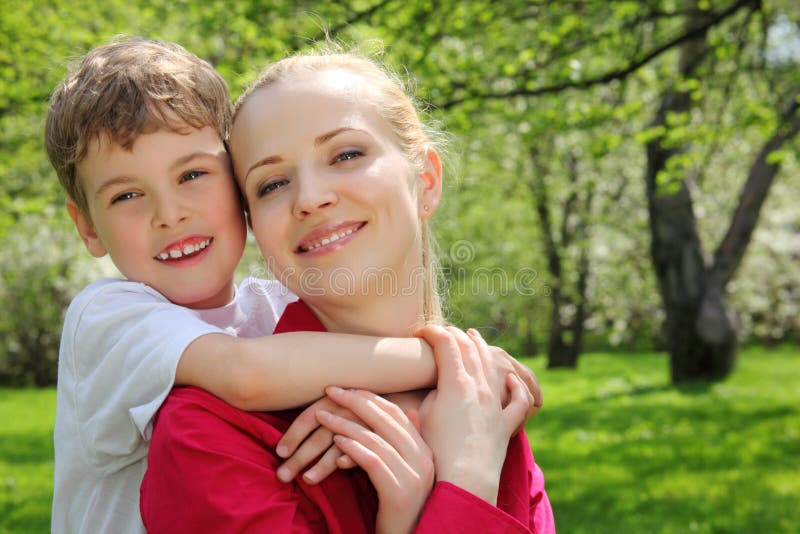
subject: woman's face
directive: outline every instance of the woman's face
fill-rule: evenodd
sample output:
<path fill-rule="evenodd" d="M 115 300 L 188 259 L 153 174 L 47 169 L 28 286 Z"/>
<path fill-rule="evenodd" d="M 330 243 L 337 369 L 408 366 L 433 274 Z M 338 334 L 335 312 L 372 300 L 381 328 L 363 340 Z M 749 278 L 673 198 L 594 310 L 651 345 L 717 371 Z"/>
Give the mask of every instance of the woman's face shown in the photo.
<path fill-rule="evenodd" d="M 231 151 L 238 182 L 248 202 L 251 226 L 267 264 L 278 279 L 306 300 L 312 299 L 418 290 L 422 281 L 419 218 L 429 215 L 413 190 L 422 174 L 415 171 L 399 147 L 394 133 L 365 97 L 369 88 L 363 78 L 346 70 L 328 70 L 302 78 L 295 77 L 254 93 L 239 113 L 231 134 Z"/>

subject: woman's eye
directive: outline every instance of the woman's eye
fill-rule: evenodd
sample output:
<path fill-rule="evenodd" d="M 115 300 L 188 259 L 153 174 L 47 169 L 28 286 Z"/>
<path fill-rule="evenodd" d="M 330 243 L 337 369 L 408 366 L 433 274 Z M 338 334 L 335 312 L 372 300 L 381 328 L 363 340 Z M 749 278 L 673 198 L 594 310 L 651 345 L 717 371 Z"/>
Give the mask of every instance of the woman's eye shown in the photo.
<path fill-rule="evenodd" d="M 334 157 L 333 163 L 341 162 L 350 160 L 358 158 L 364 155 L 363 151 L 355 150 L 349 150 L 343 152 Z"/>
<path fill-rule="evenodd" d="M 193 170 L 186 173 L 181 176 L 181 182 L 190 181 L 200 177 L 201 176 L 206 173 L 202 171 Z"/>
<path fill-rule="evenodd" d="M 138 193 L 132 192 L 127 192 L 114 196 L 111 201 L 111 204 L 114 204 L 118 202 L 132 199 L 138 197 Z"/>
<path fill-rule="evenodd" d="M 269 182 L 264 184 L 259 187 L 257 191 L 257 196 L 260 198 L 264 196 L 272 193 L 278 189 L 288 184 L 288 180 L 284 179 L 282 179 Z"/>

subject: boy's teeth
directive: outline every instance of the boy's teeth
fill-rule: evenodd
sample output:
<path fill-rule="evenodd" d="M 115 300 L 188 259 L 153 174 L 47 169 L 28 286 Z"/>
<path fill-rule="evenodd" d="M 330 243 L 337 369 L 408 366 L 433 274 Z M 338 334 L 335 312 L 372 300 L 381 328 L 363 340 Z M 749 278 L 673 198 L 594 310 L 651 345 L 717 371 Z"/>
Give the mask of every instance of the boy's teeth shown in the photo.
<path fill-rule="evenodd" d="M 159 253 L 156 257 L 159 260 L 176 259 L 195 253 L 207 247 L 210 243 L 210 239 L 209 239 L 193 245 L 189 244 L 184 245 L 182 249 L 172 249 L 168 251 Z"/>

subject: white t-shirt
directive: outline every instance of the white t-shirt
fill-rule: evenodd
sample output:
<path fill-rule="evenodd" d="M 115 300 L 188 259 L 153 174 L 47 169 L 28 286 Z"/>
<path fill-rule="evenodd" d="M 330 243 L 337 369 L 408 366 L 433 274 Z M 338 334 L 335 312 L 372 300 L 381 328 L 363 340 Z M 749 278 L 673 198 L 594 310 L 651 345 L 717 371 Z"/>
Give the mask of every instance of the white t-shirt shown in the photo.
<path fill-rule="evenodd" d="M 119 533 L 143 533 L 144 529 L 139 512 L 139 487 L 144 473 L 153 417 L 173 386 L 178 361 L 187 346 L 196 338 L 208 333 L 225 333 L 239 337 L 257 337 L 271 334 L 286 306 L 297 298 L 277 282 L 247 278 L 240 286 L 234 301 L 224 307 L 205 310 L 193 310 L 173 304 L 150 287 L 140 283 L 114 279 L 103 279 L 89 285 L 71 302 L 65 317 L 58 363 L 57 402 L 54 436 L 55 448 L 54 494 L 51 526 L 54 533 L 112 532 Z"/>

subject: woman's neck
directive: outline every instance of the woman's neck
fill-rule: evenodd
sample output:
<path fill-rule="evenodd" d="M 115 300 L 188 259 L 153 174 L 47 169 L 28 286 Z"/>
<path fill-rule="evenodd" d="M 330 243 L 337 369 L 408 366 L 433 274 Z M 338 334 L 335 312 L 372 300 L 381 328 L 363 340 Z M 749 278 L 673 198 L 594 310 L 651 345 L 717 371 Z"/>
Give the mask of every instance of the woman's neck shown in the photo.
<path fill-rule="evenodd" d="M 312 309 L 329 332 L 333 332 L 388 337 L 409 337 L 422 323 L 423 313 L 422 294 L 417 292 L 406 294 L 399 292 L 397 294 L 353 296 L 345 296 L 338 299 L 304 299 L 307 305 Z"/>

